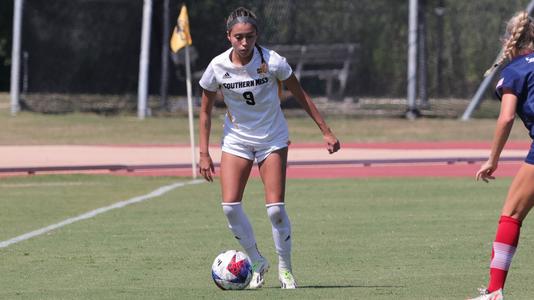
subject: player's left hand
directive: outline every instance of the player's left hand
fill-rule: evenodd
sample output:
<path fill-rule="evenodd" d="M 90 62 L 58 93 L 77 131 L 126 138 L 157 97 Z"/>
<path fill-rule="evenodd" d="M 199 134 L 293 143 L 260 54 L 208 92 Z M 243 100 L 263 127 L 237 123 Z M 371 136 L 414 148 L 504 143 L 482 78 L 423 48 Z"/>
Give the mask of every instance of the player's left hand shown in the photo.
<path fill-rule="evenodd" d="M 476 174 L 476 179 L 477 181 L 481 179 L 485 182 L 489 182 L 489 180 L 494 180 L 495 178 L 493 174 L 497 168 L 497 164 L 489 160 L 483 164 L 480 168 Z"/>
<path fill-rule="evenodd" d="M 210 155 L 208 154 L 202 154 L 201 153 L 200 158 L 198 165 L 200 174 L 204 177 L 206 181 L 211 182 L 213 182 L 213 175 L 215 172 L 214 165 Z"/>
<path fill-rule="evenodd" d="M 340 149 L 340 143 L 339 141 L 333 133 L 330 132 L 323 135 L 323 139 L 325 142 L 327 146 L 327 149 L 330 155 L 336 152 Z"/>

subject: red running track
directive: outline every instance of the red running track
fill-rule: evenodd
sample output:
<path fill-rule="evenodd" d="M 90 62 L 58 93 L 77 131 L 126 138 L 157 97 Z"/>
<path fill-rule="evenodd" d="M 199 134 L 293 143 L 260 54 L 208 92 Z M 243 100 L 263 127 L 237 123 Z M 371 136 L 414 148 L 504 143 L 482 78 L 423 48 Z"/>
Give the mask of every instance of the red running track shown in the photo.
<path fill-rule="evenodd" d="M 377 177 L 474 177 L 481 164 L 454 163 L 456 164 L 417 164 L 395 165 L 379 165 L 363 166 L 359 165 L 305 166 L 289 166 L 287 170 L 287 178 L 354 178 Z M 113 173 L 119 175 L 142 176 L 191 176 L 191 169 L 177 169 L 175 170 L 146 170 L 131 172 L 120 171 Z M 494 175 L 500 177 L 514 176 L 521 165 L 521 162 L 507 162 L 500 164 L 498 169 Z M 251 177 L 259 177 L 259 173 L 256 167 L 251 172 Z M 215 176 L 218 176 L 220 170 L 216 169 Z"/>
<path fill-rule="evenodd" d="M 419 163 L 373 164 L 366 166 L 359 164 L 337 164 L 327 165 L 323 164 L 289 165 L 287 172 L 288 178 L 352 178 L 375 177 L 473 177 L 480 166 L 482 162 L 474 163 L 459 162 L 451 163 L 432 163 L 417 162 Z M 343 144 L 343 148 L 379 149 L 487 149 L 492 145 L 488 142 L 453 142 L 427 142 L 373 143 L 349 143 Z M 140 169 L 133 171 L 109 171 L 95 170 L 79 171 L 75 173 L 110 174 L 133 176 L 192 176 L 191 168 L 178 168 L 176 169 Z M 506 176 L 514 176 L 521 165 L 521 161 L 500 162 L 498 170 L 493 174 L 497 177 Z M 519 142 L 509 141 L 505 149 L 529 149 L 530 143 L 526 142 Z M 291 148 L 315 148 L 323 150 L 324 146 L 320 144 L 292 144 Z M 258 169 L 254 166 L 251 176 L 259 177 Z M 5 173 L 0 176 L 27 175 L 19 173 Z M 42 172 L 38 174 L 57 173 L 73 173 L 75 172 Z M 216 177 L 220 171 L 216 169 Z M 170 145 L 161 145 L 162 148 Z"/>

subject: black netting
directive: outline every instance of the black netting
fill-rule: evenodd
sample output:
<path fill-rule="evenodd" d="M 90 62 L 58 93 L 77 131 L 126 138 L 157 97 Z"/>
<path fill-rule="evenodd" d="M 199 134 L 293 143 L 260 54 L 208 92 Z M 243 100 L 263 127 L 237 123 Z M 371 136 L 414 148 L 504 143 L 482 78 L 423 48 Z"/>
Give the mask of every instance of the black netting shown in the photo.
<path fill-rule="evenodd" d="M 58 1 L 37 1 L 26 1 L 24 18 L 23 51 L 28 53 L 28 92 L 73 93 L 107 93 L 112 94 L 133 92 L 136 86 L 139 52 L 139 48 L 142 8 L 137 1 L 74 1 L 70 0 Z"/>
<path fill-rule="evenodd" d="M 143 4 L 143 0 L 25 0 L 23 23 L 23 52 L 22 75 L 23 105 L 29 108 L 44 111 L 102 110 L 107 111 L 134 110 L 136 106 Z M 229 47 L 225 30 L 225 19 L 232 10 L 239 6 L 249 7 L 258 15 L 261 33 L 259 43 L 266 45 L 293 45 L 354 43 L 360 45 L 355 55 L 355 64 L 351 67 L 345 95 L 354 99 L 371 98 L 404 99 L 406 91 L 408 1 L 346 0 L 184 0 L 188 7 L 194 48 L 193 52 L 194 92 L 198 95 L 198 76 L 213 57 Z M 489 67 L 499 50 L 499 37 L 503 31 L 505 22 L 515 11 L 526 8 L 528 0 L 499 1 L 495 0 L 465 1 L 457 0 L 419 0 L 426 22 L 428 95 L 432 98 L 470 98 L 480 83 L 484 70 Z M 153 0 L 153 8 L 150 57 L 149 92 L 153 99 L 160 94 L 162 42 L 170 37 L 163 37 L 163 0 Z M 175 97 L 185 95 L 183 59 L 179 54 L 171 60 L 168 94 Z M 302 81 L 305 88 L 316 96 L 325 96 L 324 80 L 308 78 Z M 171 21 L 168 27 L 173 28 L 182 2 L 170 1 L 169 13 Z"/>
<path fill-rule="evenodd" d="M 23 103 L 27 108 L 43 111 L 57 112 L 78 110 L 105 111 L 112 111 L 135 108 L 137 96 L 139 60 L 143 5 L 143 1 L 121 0 L 56 0 L 50 1 L 26 0 L 24 5 L 22 50 L 23 64 L 22 77 Z M 151 41 L 150 94 L 159 93 L 161 37 L 161 1 L 154 1 Z"/>

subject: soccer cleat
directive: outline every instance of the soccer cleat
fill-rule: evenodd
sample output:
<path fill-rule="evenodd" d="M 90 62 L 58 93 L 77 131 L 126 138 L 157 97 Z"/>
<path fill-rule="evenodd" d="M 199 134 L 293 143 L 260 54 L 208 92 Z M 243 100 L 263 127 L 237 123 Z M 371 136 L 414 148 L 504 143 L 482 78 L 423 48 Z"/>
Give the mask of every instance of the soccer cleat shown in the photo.
<path fill-rule="evenodd" d="M 267 272 L 269 268 L 269 265 L 268 260 L 262 257 L 261 260 L 259 260 L 253 263 L 252 267 L 253 275 L 252 273 L 252 278 L 249 284 L 248 289 L 257 289 L 262 287 L 264 283 L 265 279 L 264 276 L 266 272 Z"/>
<path fill-rule="evenodd" d="M 504 298 L 502 291 L 502 289 L 497 290 L 491 293 L 486 289 L 484 288 L 479 288 L 480 296 L 479 296 L 475 298 L 466 299 L 469 300 L 503 300 Z"/>
<path fill-rule="evenodd" d="M 297 284 L 290 270 L 285 269 L 281 269 L 280 271 L 279 269 L 279 279 L 281 286 L 282 289 L 295 289 L 297 288 Z"/>

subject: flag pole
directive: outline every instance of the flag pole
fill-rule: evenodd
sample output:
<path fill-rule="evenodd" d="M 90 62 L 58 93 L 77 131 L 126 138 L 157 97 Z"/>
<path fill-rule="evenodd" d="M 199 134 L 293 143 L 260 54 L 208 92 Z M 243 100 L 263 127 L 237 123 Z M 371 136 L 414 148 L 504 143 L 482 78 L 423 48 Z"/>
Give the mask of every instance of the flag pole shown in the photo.
<path fill-rule="evenodd" d="M 188 111 L 189 127 L 190 135 L 191 154 L 192 162 L 192 176 L 195 180 L 197 178 L 196 161 L 195 141 L 194 132 L 193 112 L 192 95 L 191 72 L 190 67 L 190 63 L 189 46 L 185 46 L 185 55 L 186 77 L 186 87 L 187 91 Z"/>
<path fill-rule="evenodd" d="M 20 111 L 20 62 L 21 42 L 22 22 L 23 14 L 22 14 L 24 3 L 23 5 L 24 0 L 15 0 L 14 5 L 13 30 L 13 36 L 12 49 L 10 93 L 11 101 L 11 115 L 14 116 Z"/>
<path fill-rule="evenodd" d="M 147 112 L 148 84 L 148 80 L 150 47 L 150 37 L 152 14 L 152 8 L 153 4 L 152 0 L 144 0 L 143 9 L 143 17 L 141 39 L 141 46 L 139 62 L 138 91 L 138 106 L 137 110 L 138 118 L 141 120 L 145 119 Z"/>
<path fill-rule="evenodd" d="M 171 37 L 170 44 L 171 50 L 175 53 L 184 47 L 185 55 L 186 81 L 188 108 L 188 115 L 190 136 L 191 154 L 192 177 L 196 179 L 197 178 L 195 146 L 193 115 L 192 90 L 190 61 L 189 46 L 192 45 L 192 41 L 189 28 L 189 23 L 186 5 L 182 5 L 175 28 Z"/>

